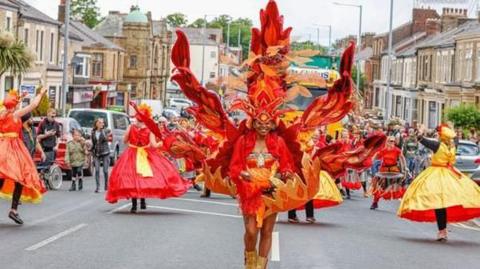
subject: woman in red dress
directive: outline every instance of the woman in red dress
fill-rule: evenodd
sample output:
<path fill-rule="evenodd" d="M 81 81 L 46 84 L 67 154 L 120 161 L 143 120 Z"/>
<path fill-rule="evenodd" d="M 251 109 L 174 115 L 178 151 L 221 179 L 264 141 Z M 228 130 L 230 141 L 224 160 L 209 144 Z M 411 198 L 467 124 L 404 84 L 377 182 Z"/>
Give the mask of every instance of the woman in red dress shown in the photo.
<path fill-rule="evenodd" d="M 137 208 L 137 198 L 141 198 L 141 209 L 146 209 L 145 198 L 153 198 L 166 199 L 172 197 L 178 197 L 187 192 L 190 184 L 183 180 L 172 163 L 155 148 L 157 144 L 155 137 L 137 115 L 137 122 L 129 127 L 126 133 L 124 140 L 129 146 L 112 169 L 106 200 L 111 203 L 115 203 L 120 199 L 132 199 L 132 205 L 131 212 L 136 214 Z M 137 108 L 145 115 L 151 116 L 151 109 L 145 105 L 141 105 Z"/>
<path fill-rule="evenodd" d="M 38 106 L 42 98 L 46 94 L 46 89 L 42 89 L 39 95 L 37 95 L 31 104 L 21 109 L 16 109 L 21 100 L 17 91 L 10 91 L 0 107 L 0 197 L 13 200 L 9 216 L 15 222 L 20 225 L 24 222 L 20 217 L 17 211 L 18 205 L 20 201 L 24 202 L 37 203 L 41 202 L 42 198 L 42 194 L 46 191 L 44 184 L 40 179 L 33 161 L 21 138 L 22 126 L 21 117 L 29 113 Z"/>
<path fill-rule="evenodd" d="M 401 150 L 395 145 L 395 137 L 392 136 L 388 137 L 386 147 L 381 151 L 377 155 L 377 159 L 381 161 L 380 172 L 385 173 L 401 173 L 401 167 L 405 167 L 406 162 L 403 155 Z M 402 197 L 405 190 L 403 187 L 396 183 L 388 184 L 388 179 L 380 179 L 377 177 L 375 177 L 372 183 L 373 193 L 374 198 L 371 207 L 372 211 L 378 208 L 378 203 L 381 198 L 388 200 L 394 199 L 398 199 Z"/>

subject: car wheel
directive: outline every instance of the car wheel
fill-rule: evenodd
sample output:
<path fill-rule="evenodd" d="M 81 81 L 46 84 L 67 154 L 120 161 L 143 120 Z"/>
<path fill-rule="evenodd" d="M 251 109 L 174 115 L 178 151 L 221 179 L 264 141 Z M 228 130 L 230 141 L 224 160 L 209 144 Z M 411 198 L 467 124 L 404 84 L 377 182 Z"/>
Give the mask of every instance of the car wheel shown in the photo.
<path fill-rule="evenodd" d="M 62 171 L 59 166 L 53 165 L 49 170 L 48 182 L 51 189 L 53 190 L 57 190 L 61 188 L 63 182 L 63 178 Z"/>

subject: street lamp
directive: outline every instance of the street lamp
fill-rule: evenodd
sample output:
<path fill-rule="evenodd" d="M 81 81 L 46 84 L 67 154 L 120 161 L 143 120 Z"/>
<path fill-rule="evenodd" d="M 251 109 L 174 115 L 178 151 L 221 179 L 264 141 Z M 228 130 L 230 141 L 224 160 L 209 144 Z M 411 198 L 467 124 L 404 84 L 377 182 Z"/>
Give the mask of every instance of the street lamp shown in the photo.
<path fill-rule="evenodd" d="M 386 90 L 387 100 L 385 118 L 386 122 L 390 119 L 391 103 L 392 103 L 391 98 L 391 82 L 392 54 L 392 45 L 393 39 L 392 35 L 393 21 L 393 0 L 390 0 L 390 12 L 389 33 L 388 54 L 388 61 L 387 68 L 388 66 L 387 81 L 387 88 Z"/>
<path fill-rule="evenodd" d="M 65 3 L 65 7 L 64 30 L 64 43 L 63 64 L 63 68 L 62 91 L 62 116 L 65 117 L 66 115 L 66 103 L 68 88 L 68 54 L 69 36 L 69 32 L 70 10 L 70 0 L 66 0 Z"/>
<path fill-rule="evenodd" d="M 332 33 L 332 25 L 324 25 L 314 24 L 315 27 L 316 25 L 317 35 L 317 42 L 320 50 L 320 27 L 328 27 L 329 29 L 329 41 L 328 45 L 329 53 L 331 49 Z"/>
<path fill-rule="evenodd" d="M 359 52 L 361 49 L 361 40 L 362 24 L 363 6 L 361 5 L 348 4 L 336 2 L 334 2 L 333 5 L 352 7 L 359 8 L 359 28 L 357 46 Z M 357 82 L 356 84 L 357 90 L 360 90 L 360 63 L 357 56 L 357 64 L 356 62 L 357 68 Z"/>

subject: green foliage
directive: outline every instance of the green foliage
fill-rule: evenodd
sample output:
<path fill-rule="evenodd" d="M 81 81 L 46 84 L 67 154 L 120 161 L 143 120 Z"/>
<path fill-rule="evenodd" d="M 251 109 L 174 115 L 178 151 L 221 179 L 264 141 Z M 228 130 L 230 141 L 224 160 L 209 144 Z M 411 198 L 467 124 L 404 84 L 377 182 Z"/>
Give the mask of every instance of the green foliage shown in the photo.
<path fill-rule="evenodd" d="M 327 48 L 314 43 L 311 41 L 304 41 L 300 42 L 296 41 L 291 43 L 291 50 L 295 51 L 311 49 L 309 50 L 319 50 L 320 53 L 318 54 L 325 55 L 327 51 Z"/>
<path fill-rule="evenodd" d="M 97 4 L 97 0 L 72 0 L 71 7 L 71 14 L 74 18 L 78 20 L 82 20 L 84 24 L 90 28 L 94 28 L 101 20 L 99 8 Z"/>
<path fill-rule="evenodd" d="M 188 27 L 195 28 L 200 28 L 204 27 L 205 23 L 205 20 L 202 18 L 198 18 L 200 19 L 197 19 L 192 23 L 188 25 Z M 207 21 L 207 25 L 208 27 L 208 23 Z"/>
<path fill-rule="evenodd" d="M 446 111 L 445 116 L 447 120 L 453 122 L 456 127 L 460 127 L 465 129 L 468 128 L 468 129 L 473 128 L 478 129 L 480 125 L 480 110 L 472 105 L 463 105 L 451 108 Z"/>
<path fill-rule="evenodd" d="M 32 115 L 35 117 L 42 117 L 47 115 L 47 112 L 48 110 L 51 106 L 49 99 L 47 95 L 44 95 L 39 105 L 36 109 L 32 111 Z M 37 86 L 36 93 L 38 94 L 40 93 L 41 87 L 42 86 L 38 87 Z"/>
<path fill-rule="evenodd" d="M 30 50 L 25 46 L 23 42 L 16 40 L 11 33 L 4 32 L 0 34 L 0 77 L 6 72 L 10 72 L 14 75 L 20 74 L 25 72 L 29 68 L 34 59 L 34 56 Z"/>
<path fill-rule="evenodd" d="M 185 15 L 181 13 L 175 13 L 168 15 L 166 18 L 167 23 L 169 26 L 174 28 L 179 27 L 183 27 L 187 25 L 188 21 L 186 15 Z"/>
<path fill-rule="evenodd" d="M 361 72 L 360 75 L 360 81 L 359 88 L 360 86 L 359 92 L 362 93 L 364 92 L 365 86 L 365 77 L 364 73 Z M 355 64 L 352 69 L 352 78 L 356 86 L 357 80 L 357 68 Z"/>

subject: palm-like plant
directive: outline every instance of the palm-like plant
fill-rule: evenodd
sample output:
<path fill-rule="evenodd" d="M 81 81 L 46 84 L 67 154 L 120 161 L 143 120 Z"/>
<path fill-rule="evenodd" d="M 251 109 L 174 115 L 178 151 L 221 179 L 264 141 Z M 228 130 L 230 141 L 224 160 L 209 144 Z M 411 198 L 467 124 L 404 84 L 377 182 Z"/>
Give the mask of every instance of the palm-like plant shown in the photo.
<path fill-rule="evenodd" d="M 15 40 L 12 34 L 8 32 L 0 33 L 0 79 L 4 73 L 9 72 L 13 75 L 17 75 L 26 72 L 30 67 L 34 59 L 34 55 L 25 45 L 22 41 Z"/>

